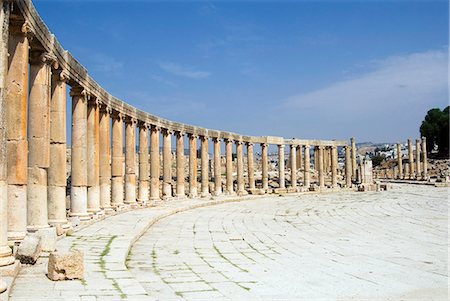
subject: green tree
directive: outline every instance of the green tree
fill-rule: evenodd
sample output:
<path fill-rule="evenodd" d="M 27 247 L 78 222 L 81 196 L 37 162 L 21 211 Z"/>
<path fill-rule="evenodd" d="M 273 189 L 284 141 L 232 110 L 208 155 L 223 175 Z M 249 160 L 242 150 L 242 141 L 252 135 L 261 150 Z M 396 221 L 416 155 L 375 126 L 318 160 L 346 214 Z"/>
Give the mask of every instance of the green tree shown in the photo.
<path fill-rule="evenodd" d="M 428 111 L 420 127 L 420 134 L 427 138 L 427 152 L 429 152 L 433 149 L 434 145 L 438 146 L 439 153 L 444 154 L 448 154 L 449 148 L 449 111 L 450 109 L 448 105 L 442 112 L 439 108 L 434 108 Z"/>
<path fill-rule="evenodd" d="M 374 167 L 379 166 L 385 159 L 385 155 L 379 154 L 377 154 L 371 158 L 373 166 Z"/>

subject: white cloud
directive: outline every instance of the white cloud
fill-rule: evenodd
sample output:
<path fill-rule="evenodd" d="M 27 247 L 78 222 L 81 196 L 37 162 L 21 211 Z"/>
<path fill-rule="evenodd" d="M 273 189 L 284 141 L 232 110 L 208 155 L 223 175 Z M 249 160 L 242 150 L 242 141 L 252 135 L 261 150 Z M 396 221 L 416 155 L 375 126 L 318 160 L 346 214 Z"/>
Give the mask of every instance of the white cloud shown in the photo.
<path fill-rule="evenodd" d="M 287 107 L 300 109 L 313 109 L 329 111 L 334 114 L 356 112 L 370 108 L 378 107 L 384 110 L 413 107 L 428 102 L 433 102 L 439 97 L 446 97 L 448 86 L 448 57 L 446 51 L 429 51 L 401 56 L 390 57 L 375 63 L 375 70 L 355 77 L 351 79 L 343 80 L 311 92 L 294 95 L 286 99 L 284 103 Z"/>
<path fill-rule="evenodd" d="M 206 78 L 210 76 L 211 74 L 210 72 L 202 71 L 195 71 L 187 67 L 171 62 L 161 62 L 163 63 L 159 63 L 160 68 L 169 73 L 179 76 L 194 79 Z"/>

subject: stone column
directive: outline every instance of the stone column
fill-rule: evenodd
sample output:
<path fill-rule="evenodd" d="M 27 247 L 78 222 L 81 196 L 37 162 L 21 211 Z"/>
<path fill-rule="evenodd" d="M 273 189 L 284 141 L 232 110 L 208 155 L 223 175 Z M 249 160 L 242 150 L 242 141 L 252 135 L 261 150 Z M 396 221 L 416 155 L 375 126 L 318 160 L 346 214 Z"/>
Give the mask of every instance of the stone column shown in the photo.
<path fill-rule="evenodd" d="M 232 140 L 230 139 L 225 139 L 226 153 L 226 186 L 227 194 L 233 194 L 234 192 L 234 188 L 233 169 L 232 148 Z"/>
<path fill-rule="evenodd" d="M 152 126 L 150 134 L 150 175 L 151 179 L 150 186 L 150 200 L 160 200 L 160 165 L 159 142 L 159 130 L 156 126 Z"/>
<path fill-rule="evenodd" d="M 28 141 L 29 145 L 28 160 L 27 208 L 27 227 L 29 231 L 36 231 L 40 229 L 49 227 L 48 220 L 48 169 L 50 165 L 50 118 L 51 66 L 57 60 L 54 56 L 47 53 L 40 53 L 36 52 L 31 54 L 30 63 L 30 88 L 29 99 L 28 122 Z"/>
<path fill-rule="evenodd" d="M 302 147 L 303 146 L 299 145 L 297 147 L 296 153 L 297 163 L 296 165 L 297 169 L 302 169 L 303 167 L 302 160 L 303 162 L 303 154 Z"/>
<path fill-rule="evenodd" d="M 163 198 L 168 198 L 172 197 L 172 164 L 171 141 L 171 132 L 167 129 L 162 130 L 163 138 L 163 192 Z"/>
<path fill-rule="evenodd" d="M 285 189 L 285 168 L 284 149 L 284 145 L 278 145 L 278 154 L 279 158 L 278 163 L 279 167 L 278 172 L 279 170 L 279 188 L 281 189 Z"/>
<path fill-rule="evenodd" d="M 149 140 L 148 133 L 149 125 L 141 121 L 139 124 L 139 178 L 138 195 L 138 199 L 139 203 L 143 205 L 148 203 L 149 199 L 149 170 L 150 172 L 149 165 Z"/>
<path fill-rule="evenodd" d="M 331 149 L 331 184 L 332 188 L 336 188 L 337 186 L 337 171 L 338 159 L 337 148 L 336 146 L 332 146 Z"/>
<path fill-rule="evenodd" d="M 421 151 L 420 148 L 420 140 L 418 139 L 416 139 L 416 149 L 415 153 L 416 157 L 416 179 L 420 179 L 421 177 L 421 172 L 420 155 Z"/>
<path fill-rule="evenodd" d="M 356 179 L 357 175 L 357 169 L 356 154 L 357 152 L 355 139 L 353 136 L 351 139 L 351 160 L 352 174 L 352 178 L 355 179 Z"/>
<path fill-rule="evenodd" d="M 112 149 L 111 162 L 112 190 L 112 196 L 111 205 L 118 210 L 122 209 L 124 205 L 124 173 L 123 150 L 123 117 L 121 113 L 117 112 L 113 112 L 112 119 Z"/>
<path fill-rule="evenodd" d="M 318 149 L 318 164 L 319 182 L 319 186 L 321 189 L 325 188 L 324 175 L 324 148 L 323 146 L 319 146 Z"/>
<path fill-rule="evenodd" d="M 28 164 L 27 123 L 27 103 L 29 71 L 28 67 L 29 55 L 29 40 L 30 28 L 28 23 L 15 27 L 11 19 L 11 25 L 8 45 L 2 47 L 8 47 L 9 56 L 9 68 L 6 77 L 6 90 L 4 102 L 6 126 L 7 182 L 8 186 L 7 191 L 8 206 L 7 210 L 8 214 L 8 239 L 14 241 L 20 241 L 25 237 L 27 225 L 27 194 Z M 9 21 L 3 19 L 3 29 L 6 25 Z M 11 5 L 3 2 L 3 7 Z M 6 74 L 2 70 L 2 75 Z M 3 36 L 4 40 L 8 37 Z M 5 68 L 8 66 L 7 62 Z"/>
<path fill-rule="evenodd" d="M 192 198 L 197 197 L 198 192 L 197 175 L 197 136 L 190 134 L 189 137 L 189 196 Z"/>
<path fill-rule="evenodd" d="M 177 179 L 176 186 L 176 191 L 177 197 L 182 198 L 186 197 L 185 196 L 185 176 L 184 167 L 185 169 L 184 162 L 184 137 L 183 139 L 184 134 L 180 132 L 176 132 L 176 175 Z"/>
<path fill-rule="evenodd" d="M 221 169 L 221 161 L 220 144 L 220 140 L 217 138 L 213 138 L 214 156 L 214 186 L 215 192 L 213 193 L 217 196 L 222 194 L 222 190 Z"/>
<path fill-rule="evenodd" d="M 66 143 L 66 83 L 69 79 L 67 74 L 62 71 L 53 75 L 50 111 L 50 165 L 48 171 L 48 221 L 50 225 L 60 225 L 66 229 L 70 227 L 66 217 L 66 187 L 67 183 L 66 174 L 67 170 L 66 165 L 66 152 L 67 148 Z"/>
<path fill-rule="evenodd" d="M 71 160 L 71 190 L 70 213 L 71 216 L 78 216 L 82 220 L 88 220 L 90 217 L 87 211 L 87 96 L 86 91 L 79 87 L 72 87 L 71 93 L 72 101 L 72 137 Z"/>
<path fill-rule="evenodd" d="M 8 39 L 9 13 L 10 3 L 1 1 L 0 4 L 0 24 L 2 25 L 2 29 L 0 43 L 0 266 L 4 266 L 14 263 L 14 258 L 12 255 L 11 249 L 8 245 L 8 195 L 7 191 L 8 187 L 7 176 L 7 155 L 6 151 L 7 135 L 7 120 L 6 116 L 7 94 L 5 87 L 7 84 L 8 52 Z M 0 294 L 6 290 L 6 283 L 2 282 L 0 274 Z"/>
<path fill-rule="evenodd" d="M 235 141 L 236 146 L 237 166 L 237 191 L 238 195 L 242 195 L 245 193 L 244 180 L 244 169 L 243 156 L 242 141 Z"/>
<path fill-rule="evenodd" d="M 304 187 L 309 190 L 310 186 L 310 146 L 308 145 L 304 145 Z"/>
<path fill-rule="evenodd" d="M 346 186 L 347 188 L 351 188 L 352 186 L 352 161 L 350 150 L 350 146 L 345 146 L 345 170 Z"/>
<path fill-rule="evenodd" d="M 290 145 L 290 153 L 291 171 L 291 187 L 292 189 L 296 189 L 297 187 L 297 153 L 296 155 L 297 146 L 295 145 Z"/>
<path fill-rule="evenodd" d="M 261 148 L 262 172 L 262 188 L 264 191 L 264 193 L 267 193 L 269 189 L 268 180 L 268 145 L 265 143 L 261 143 Z"/>
<path fill-rule="evenodd" d="M 398 177 L 399 179 L 403 179 L 403 172 L 402 159 L 401 146 L 398 142 L 396 146 L 397 148 L 397 153 L 398 171 Z"/>
<path fill-rule="evenodd" d="M 255 189 L 255 185 L 254 168 L 254 160 L 253 147 L 253 143 L 249 142 L 247 142 L 247 160 L 248 178 L 249 190 L 251 191 Z"/>
<path fill-rule="evenodd" d="M 414 157 L 412 144 L 412 140 L 410 139 L 408 139 L 408 148 L 409 166 L 409 177 L 410 179 L 414 179 L 415 178 L 414 163 Z"/>
<path fill-rule="evenodd" d="M 422 161 L 423 159 L 422 165 L 423 179 L 426 180 L 428 179 L 427 162 L 427 152 L 426 137 L 422 137 Z"/>
<path fill-rule="evenodd" d="M 88 198 L 87 205 L 89 213 L 94 214 L 100 212 L 100 199 L 99 166 L 99 104 L 97 100 L 92 97 L 88 103 L 87 130 L 87 159 L 88 179 L 87 184 Z"/>
<path fill-rule="evenodd" d="M 201 143 L 201 197 L 205 197 L 209 195 L 209 181 L 208 162 L 209 162 L 208 155 L 208 137 L 202 136 L 200 137 Z"/>
<path fill-rule="evenodd" d="M 136 206 L 136 143 L 135 134 L 136 130 L 136 126 L 137 120 L 133 118 L 129 117 L 125 119 L 125 200 L 124 202 L 133 206 Z"/>
<path fill-rule="evenodd" d="M 99 142 L 99 172 L 100 194 L 100 207 L 107 212 L 112 212 L 111 199 L 111 140 L 110 125 L 111 117 L 110 119 L 111 109 L 103 105 L 100 109 Z"/>
<path fill-rule="evenodd" d="M 318 171 L 318 148 L 316 145 L 314 148 L 313 158 L 314 160 L 314 170 L 317 171 Z"/>

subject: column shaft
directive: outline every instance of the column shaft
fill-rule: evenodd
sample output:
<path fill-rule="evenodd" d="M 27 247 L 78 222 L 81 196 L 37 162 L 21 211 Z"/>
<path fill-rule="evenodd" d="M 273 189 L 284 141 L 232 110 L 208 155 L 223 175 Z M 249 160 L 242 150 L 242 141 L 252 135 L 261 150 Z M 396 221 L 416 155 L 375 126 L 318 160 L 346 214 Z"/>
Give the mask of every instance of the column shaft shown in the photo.
<path fill-rule="evenodd" d="M 268 181 L 268 148 L 267 144 L 263 143 L 261 144 L 261 148 L 262 172 L 262 189 L 263 189 L 265 193 L 267 193 L 269 188 Z"/>
<path fill-rule="evenodd" d="M 221 194 L 222 192 L 221 168 L 221 159 L 220 144 L 220 140 L 217 138 L 213 138 L 214 156 L 214 187 L 215 191 L 214 193 L 216 196 Z"/>
<path fill-rule="evenodd" d="M 298 145 L 300 146 L 297 146 L 297 151 L 296 155 L 297 161 L 297 169 L 302 169 L 303 167 L 303 157 L 302 146 Z"/>
<path fill-rule="evenodd" d="M 336 146 L 332 146 L 331 149 L 331 186 L 334 188 L 338 187 L 337 186 L 337 171 L 338 159 L 337 148 Z"/>
<path fill-rule="evenodd" d="M 190 197 L 196 197 L 198 193 L 197 174 L 197 137 L 194 135 L 189 135 L 189 193 Z"/>
<path fill-rule="evenodd" d="M 150 196 L 151 200 L 156 200 L 160 199 L 160 166 L 159 133 L 159 128 L 152 126 L 150 136 L 150 174 L 151 178 L 150 189 Z"/>
<path fill-rule="evenodd" d="M 112 208 L 111 203 L 111 146 L 110 119 L 110 109 L 103 106 L 100 110 L 99 140 L 99 172 L 100 194 L 100 207 L 107 211 L 111 211 Z"/>
<path fill-rule="evenodd" d="M 88 212 L 93 214 L 100 211 L 100 204 L 99 169 L 99 104 L 94 100 L 88 103 L 87 130 L 87 163 L 88 173 L 87 189 L 88 204 L 87 202 Z"/>
<path fill-rule="evenodd" d="M 418 139 L 416 139 L 416 148 L 415 152 L 416 158 L 416 178 L 419 179 L 421 178 L 421 166 L 420 162 L 421 153 L 420 144 L 420 140 Z"/>
<path fill-rule="evenodd" d="M 295 145 L 290 145 L 290 153 L 291 171 L 291 187 L 293 188 L 297 188 L 297 156 L 296 152 L 297 150 L 297 146 Z"/>
<path fill-rule="evenodd" d="M 233 168 L 232 147 L 232 140 L 228 139 L 225 140 L 226 150 L 226 189 L 228 194 L 232 194 L 234 193 L 234 189 Z"/>
<path fill-rule="evenodd" d="M 111 164 L 111 169 L 112 183 L 111 188 L 112 192 L 111 205 L 119 209 L 123 208 L 124 200 L 124 173 L 123 150 L 123 119 L 121 114 L 117 112 L 113 112 L 112 123 L 112 141 Z"/>
<path fill-rule="evenodd" d="M 318 149 L 318 160 L 319 186 L 320 188 L 324 188 L 325 187 L 324 176 L 324 148 L 323 146 L 319 146 Z"/>
<path fill-rule="evenodd" d="M 146 204 L 149 200 L 149 177 L 150 173 L 149 166 L 149 148 L 148 125 L 144 124 L 145 123 L 140 123 L 139 128 L 139 176 L 138 197 L 138 201 L 142 204 Z"/>
<path fill-rule="evenodd" d="M 309 145 L 305 145 L 304 148 L 304 187 L 307 189 L 311 188 L 310 187 L 310 147 Z"/>
<path fill-rule="evenodd" d="M 172 164 L 171 141 L 171 132 L 168 130 L 163 130 L 163 186 L 163 197 L 166 198 L 172 197 Z"/>
<path fill-rule="evenodd" d="M 398 142 L 396 146 L 397 148 L 397 155 L 398 173 L 398 177 L 401 179 L 403 179 L 403 170 L 402 159 L 401 146 Z"/>
<path fill-rule="evenodd" d="M 278 164 L 279 168 L 278 170 L 279 174 L 279 187 L 280 189 L 284 189 L 285 187 L 285 166 L 284 145 L 278 145 L 278 154 L 279 160 Z"/>
<path fill-rule="evenodd" d="M 8 47 L 9 57 L 9 66 L 6 78 L 6 90 L 3 108 L 7 108 L 4 113 L 6 122 L 5 129 L 6 133 L 7 179 L 8 189 L 7 187 L 8 205 L 7 209 L 8 215 L 8 239 L 14 241 L 21 240 L 25 237 L 27 225 L 27 195 L 28 161 L 27 122 L 27 102 L 29 71 L 28 67 L 29 55 L 29 40 L 27 36 L 30 30 L 28 26 L 24 25 L 19 28 L 11 28 L 9 38 L 9 42 L 4 47 Z M 2 22 L 4 26 L 9 22 Z M 7 68 L 8 64 L 4 67 Z"/>
<path fill-rule="evenodd" d="M 254 160 L 253 147 L 253 143 L 247 142 L 247 160 L 248 178 L 249 190 L 254 190 L 255 188 L 254 166 Z"/>
<path fill-rule="evenodd" d="M 426 137 L 422 137 L 422 161 L 423 159 L 422 165 L 423 179 L 426 180 L 428 179 L 427 154 L 427 148 L 426 141 Z"/>
<path fill-rule="evenodd" d="M 184 162 L 184 142 L 183 133 L 177 132 L 176 137 L 176 178 L 177 176 L 176 189 L 177 197 L 185 197 L 185 174 L 184 167 L 185 169 Z"/>
<path fill-rule="evenodd" d="M 209 195 L 209 182 L 208 161 L 209 163 L 208 154 L 208 138 L 203 136 L 201 138 L 201 188 L 202 192 L 200 196 L 205 197 Z"/>
<path fill-rule="evenodd" d="M 31 58 L 30 69 L 30 88 L 28 118 L 28 141 L 29 145 L 28 160 L 27 210 L 27 228 L 31 231 L 35 231 L 39 229 L 48 227 L 48 193 L 47 189 L 48 181 L 48 169 L 50 165 L 50 103 L 51 81 L 51 65 L 54 61 L 54 58 L 47 54 L 37 53 L 33 53 Z"/>
<path fill-rule="evenodd" d="M 357 174 L 357 170 L 356 153 L 357 152 L 355 139 L 353 136 L 351 139 L 351 159 L 352 175 L 353 179 L 356 179 Z"/>
<path fill-rule="evenodd" d="M 412 140 L 410 139 L 408 139 L 408 150 L 409 168 L 409 178 L 412 179 L 415 177 L 414 164 L 414 156 L 413 151 Z"/>
<path fill-rule="evenodd" d="M 240 141 L 236 141 L 236 146 L 237 166 L 237 193 L 240 195 L 244 194 L 245 190 L 244 185 L 244 172 L 243 155 L 242 142 Z"/>
<path fill-rule="evenodd" d="M 352 161 L 350 150 L 350 146 L 345 146 L 345 170 L 346 186 L 347 188 L 351 188 L 352 186 Z"/>
<path fill-rule="evenodd" d="M 50 165 L 48 171 L 48 218 L 49 224 L 54 225 L 59 224 L 66 228 L 68 226 L 66 215 L 66 187 L 67 183 L 66 174 L 66 122 L 66 82 L 69 78 L 63 73 L 53 75 L 50 115 Z"/>
<path fill-rule="evenodd" d="M 136 146 L 135 131 L 136 120 L 132 118 L 127 118 L 125 123 L 125 127 L 126 131 L 125 134 L 125 203 L 127 204 L 136 205 Z"/>

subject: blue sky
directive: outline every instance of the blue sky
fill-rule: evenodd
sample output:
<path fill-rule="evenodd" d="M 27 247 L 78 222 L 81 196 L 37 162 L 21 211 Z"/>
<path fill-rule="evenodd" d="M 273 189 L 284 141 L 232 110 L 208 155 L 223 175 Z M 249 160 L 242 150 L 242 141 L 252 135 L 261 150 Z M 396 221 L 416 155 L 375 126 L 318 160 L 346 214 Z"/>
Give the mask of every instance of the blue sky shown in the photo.
<path fill-rule="evenodd" d="M 65 49 L 69 50 L 89 71 L 92 77 L 112 94 L 139 108 L 171 120 L 222 130 L 228 130 L 247 135 L 269 135 L 289 137 L 327 139 L 347 139 L 354 135 L 358 141 L 402 141 L 409 137 L 418 137 L 420 123 L 429 108 L 448 106 L 448 14 L 448 1 L 139 1 L 79 1 L 35 0 L 35 6 L 43 19 Z"/>

